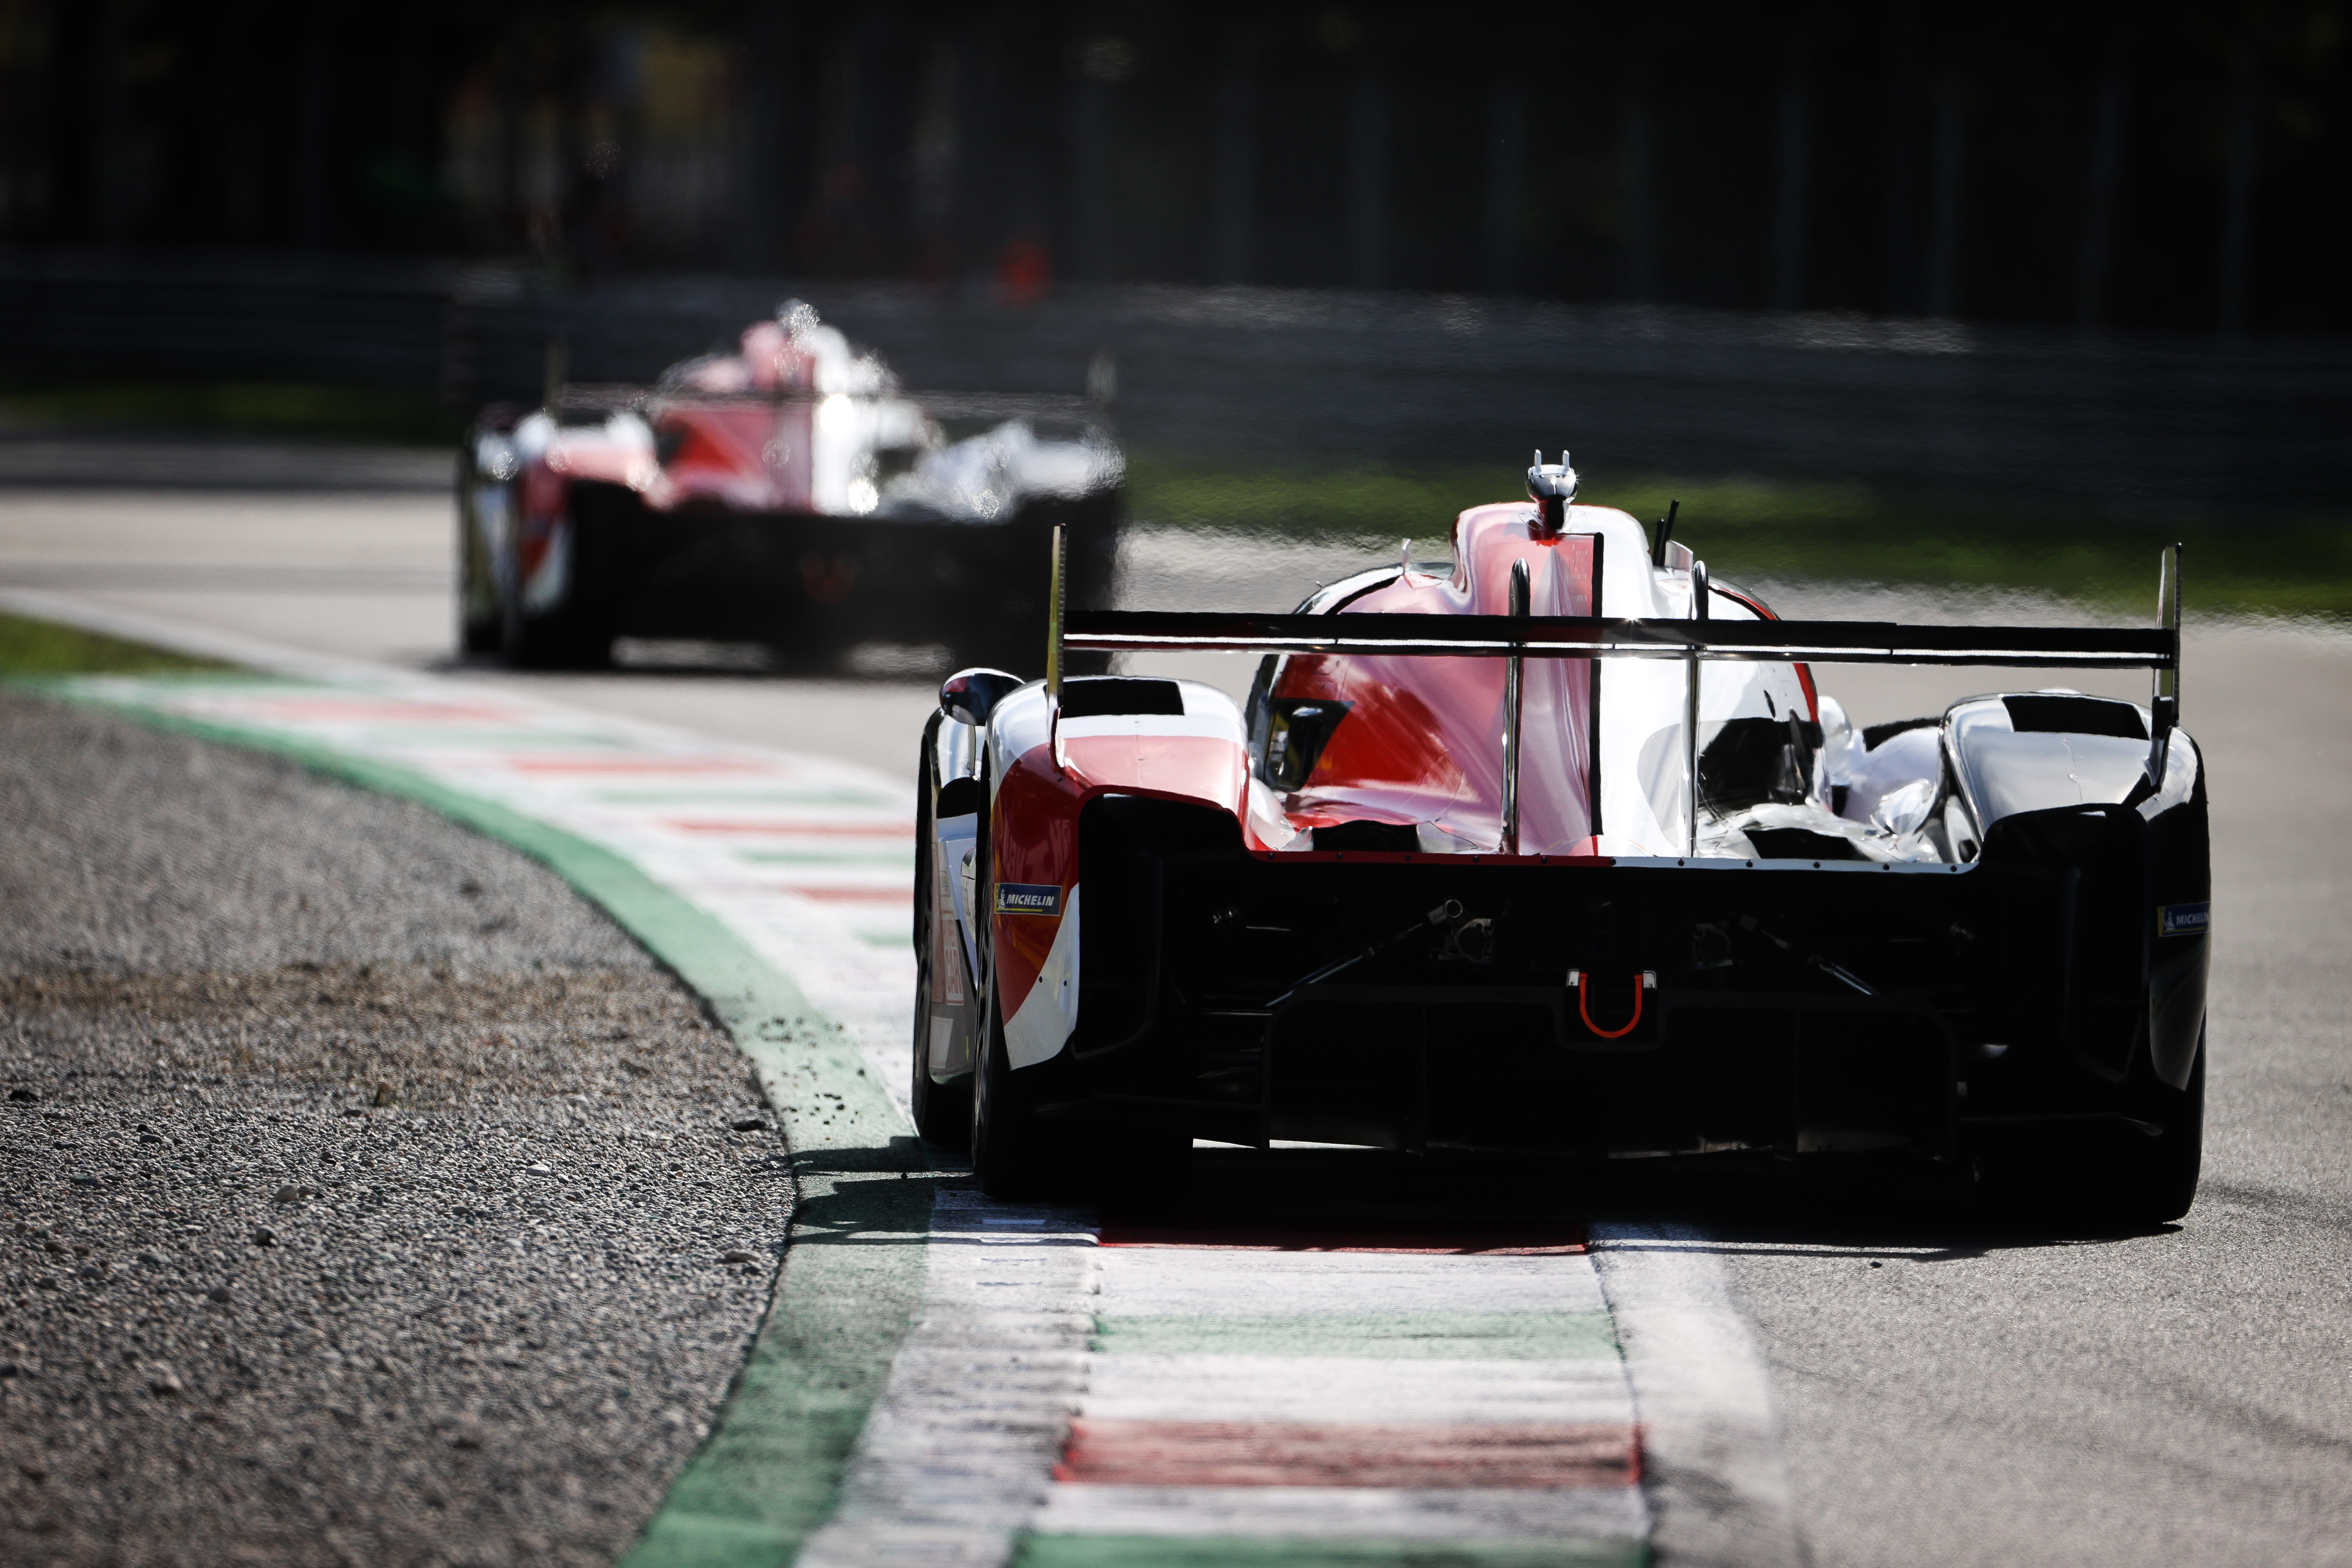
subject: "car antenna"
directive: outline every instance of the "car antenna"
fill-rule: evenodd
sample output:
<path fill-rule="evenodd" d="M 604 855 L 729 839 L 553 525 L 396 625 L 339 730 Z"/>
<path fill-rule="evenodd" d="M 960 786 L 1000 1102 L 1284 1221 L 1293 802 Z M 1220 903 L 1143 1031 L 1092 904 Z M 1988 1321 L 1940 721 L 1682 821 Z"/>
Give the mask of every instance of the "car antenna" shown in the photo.
<path fill-rule="evenodd" d="M 1666 547 L 1671 540 L 1680 503 L 1677 499 L 1670 500 L 1669 511 L 1658 522 L 1652 554 L 1654 567 L 1664 569 Z"/>

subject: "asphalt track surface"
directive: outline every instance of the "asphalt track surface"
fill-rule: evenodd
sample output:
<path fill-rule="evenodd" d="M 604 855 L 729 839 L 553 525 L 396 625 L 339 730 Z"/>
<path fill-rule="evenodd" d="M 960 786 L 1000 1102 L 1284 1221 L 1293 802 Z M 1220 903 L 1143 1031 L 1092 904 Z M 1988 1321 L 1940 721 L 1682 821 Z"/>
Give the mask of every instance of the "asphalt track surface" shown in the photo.
<path fill-rule="evenodd" d="M 2183 1225 L 2147 1236 L 2082 1236 L 1995 1225 L 1946 1194 L 1850 1183 L 1764 1184 L 1671 1176 L 1562 1193 L 1560 1173 L 1517 1173 L 1501 1196 L 1507 1207 L 1566 1205 L 1596 1221 L 1686 1221 L 1697 1235 L 1641 1244 L 1717 1258 L 1769 1364 L 1799 1529 L 1813 1563 L 2352 1563 L 2352 1066 L 2342 1027 L 2352 982 L 2343 963 L 2352 854 L 2333 822 L 2352 741 L 2352 649 L 2340 636 L 2251 625 L 2190 628 L 2184 719 L 2204 749 L 2213 792 L 2217 912 L 2206 1185 Z M 0 498 L 0 581 L 335 654 L 446 668 L 448 521 L 438 500 L 420 490 L 142 491 L 19 489 Z M 929 697 L 920 681 L 785 681 L 707 672 L 523 679 L 470 668 L 466 673 L 569 702 L 899 771 Z M 1824 679 L 1862 722 L 1925 712 L 1984 684 L 1971 672 L 1846 670 Z M 1238 582 L 1281 598 L 1291 553 L 1237 563 L 1234 542 L 1208 542 L 1191 569 L 1179 540 L 1154 584 L 1167 593 Z M 2020 606 L 1914 599 L 1892 607 L 1903 618 L 1979 618 Z M 1839 613 L 1847 596 L 1800 585 L 1780 589 L 1783 613 Z M 1314 1177 L 1265 1168 L 1273 1190 Z"/>

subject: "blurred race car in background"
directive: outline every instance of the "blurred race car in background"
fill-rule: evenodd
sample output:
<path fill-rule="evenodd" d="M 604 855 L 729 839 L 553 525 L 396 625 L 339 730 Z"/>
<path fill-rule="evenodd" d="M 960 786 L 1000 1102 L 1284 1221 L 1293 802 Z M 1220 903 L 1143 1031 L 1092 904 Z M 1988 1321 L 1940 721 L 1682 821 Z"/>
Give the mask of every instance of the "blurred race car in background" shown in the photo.
<path fill-rule="evenodd" d="M 1687 548 L 1612 508 L 1573 505 L 1574 471 L 1538 458 L 1527 501 L 1473 507 L 1455 521 L 1452 563 L 1395 561 L 1338 578 L 1288 616 L 1095 612 L 1055 620 L 1044 682 L 982 668 L 950 676 L 922 745 L 914 934 L 919 964 L 912 1097 L 926 1136 L 961 1138 L 991 1193 L 1090 1182 L 1155 1150 L 1175 1160 L 1197 1137 L 1264 1147 L 1279 1141 L 1611 1158 L 1687 1154 L 1911 1161 L 2130 1224 L 2172 1219 L 2190 1205 L 2200 1163 L 2210 870 L 2202 758 L 2177 721 L 2178 552 L 2169 555 L 2159 626 L 2143 628 L 1931 626 L 1776 619 L 1759 599 L 1710 579 Z M 2057 689 L 2000 691 L 1857 735 L 1810 668 L 1826 662 L 2152 668 L 2158 688 L 2147 706 Z M 1246 704 L 1192 680 L 1065 676 L 1061 651 L 1240 650 L 1265 656 Z"/>
<path fill-rule="evenodd" d="M 1045 645 L 1044 563 L 1052 529 L 1067 528 L 1069 603 L 1089 608 L 1108 605 L 1123 500 L 1123 461 L 1091 405 L 1076 397 L 908 396 L 877 355 L 857 351 L 808 305 L 794 301 L 743 331 L 738 350 L 674 364 L 653 386 L 558 384 L 537 411 L 493 405 L 469 433 L 458 471 L 459 642 L 467 653 L 499 653 L 515 665 L 577 668 L 608 663 L 616 637 L 763 643 L 793 664 L 822 663 L 859 642 L 946 647 L 951 662 L 1034 666 Z M 943 426 L 991 421 L 984 430 L 950 441 Z"/>

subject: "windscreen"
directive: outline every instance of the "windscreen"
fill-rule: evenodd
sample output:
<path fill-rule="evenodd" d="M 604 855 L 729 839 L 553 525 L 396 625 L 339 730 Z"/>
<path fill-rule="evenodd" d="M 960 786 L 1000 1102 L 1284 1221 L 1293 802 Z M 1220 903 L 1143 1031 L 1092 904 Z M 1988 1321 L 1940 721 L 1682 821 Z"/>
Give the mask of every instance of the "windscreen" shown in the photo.
<path fill-rule="evenodd" d="M 1328 829 L 1352 821 L 1413 829 L 1425 848 L 1494 850 L 1501 837 L 1507 660 L 1496 658 L 1291 655 L 1283 660 L 1271 686 L 1264 775 L 1300 828 Z M 1525 507 L 1494 507 L 1465 514 L 1456 534 L 1456 566 L 1451 578 L 1411 573 L 1344 605 L 1339 614 L 1502 615 L 1507 612 L 1511 564 L 1524 559 L 1529 570 L 1530 613 L 1537 616 L 1593 616 L 1597 536 L 1584 532 L 1538 538 Z M 1594 660 L 1532 658 L 1524 663 L 1518 792 L 1521 853 L 1572 853 L 1587 847 L 1593 832 L 1591 770 L 1595 714 Z"/>

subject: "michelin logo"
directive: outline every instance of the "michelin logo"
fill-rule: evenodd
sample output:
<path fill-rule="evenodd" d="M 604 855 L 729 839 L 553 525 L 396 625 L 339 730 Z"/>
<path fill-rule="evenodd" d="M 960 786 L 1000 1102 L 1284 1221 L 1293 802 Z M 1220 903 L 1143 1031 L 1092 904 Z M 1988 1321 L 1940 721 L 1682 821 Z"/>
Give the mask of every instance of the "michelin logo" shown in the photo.
<path fill-rule="evenodd" d="M 995 911 L 1001 914 L 1022 914 L 1058 917 L 1062 911 L 1063 889 L 1056 885 L 1001 884 L 996 889 Z"/>
<path fill-rule="evenodd" d="M 2200 902 L 2159 907 L 2158 932 L 2160 936 L 2192 935 L 2205 935 L 2209 930 L 2210 902 Z"/>

